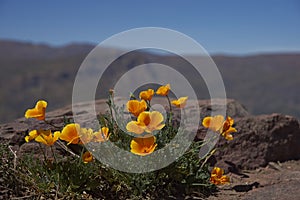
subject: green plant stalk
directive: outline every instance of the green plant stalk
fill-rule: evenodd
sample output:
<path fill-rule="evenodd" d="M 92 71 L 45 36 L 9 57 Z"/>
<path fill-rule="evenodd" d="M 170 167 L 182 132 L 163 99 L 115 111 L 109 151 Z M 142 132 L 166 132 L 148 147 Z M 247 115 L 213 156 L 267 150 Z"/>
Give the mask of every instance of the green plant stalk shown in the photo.
<path fill-rule="evenodd" d="M 168 95 L 166 95 L 166 99 L 167 98 L 170 110 L 170 114 L 172 114 L 172 107 L 170 99 Z"/>
<path fill-rule="evenodd" d="M 53 149 L 53 146 L 50 146 L 51 151 L 54 158 L 56 165 L 57 163 L 57 159 L 55 153 Z"/>
<path fill-rule="evenodd" d="M 82 148 L 81 151 L 80 156 L 78 160 L 78 164 L 81 164 L 82 160 L 81 158 L 82 158 L 85 148 Z"/>
<path fill-rule="evenodd" d="M 113 112 L 114 103 L 113 98 L 113 94 L 110 93 L 109 96 L 109 108 L 111 117 L 112 131 L 111 129 L 112 133 L 114 131 L 114 127 Z M 115 113 L 116 115 L 116 112 Z"/>
<path fill-rule="evenodd" d="M 216 152 L 217 148 L 213 149 L 209 154 L 210 155 L 205 156 L 205 160 L 203 162 L 200 167 L 200 170 L 202 170 L 202 169 L 210 157 Z"/>
<path fill-rule="evenodd" d="M 44 152 L 40 143 L 38 143 L 39 145 L 40 151 L 42 152 L 44 159 L 45 162 L 47 162 L 47 160 L 45 152 Z"/>
<path fill-rule="evenodd" d="M 172 124 L 172 119 L 173 115 L 171 102 L 168 95 L 166 95 L 166 97 L 168 101 L 170 111 L 169 116 L 169 120 L 168 123 L 170 127 Z"/>
<path fill-rule="evenodd" d="M 147 101 L 149 100 L 145 101 L 147 105 L 149 111 L 151 108 L 150 99 L 149 101 Z"/>

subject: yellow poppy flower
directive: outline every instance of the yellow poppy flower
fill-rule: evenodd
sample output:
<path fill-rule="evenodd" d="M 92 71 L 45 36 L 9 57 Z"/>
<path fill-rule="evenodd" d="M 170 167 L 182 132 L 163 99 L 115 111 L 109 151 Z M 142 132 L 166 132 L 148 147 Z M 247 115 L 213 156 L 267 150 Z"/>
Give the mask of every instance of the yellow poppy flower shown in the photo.
<path fill-rule="evenodd" d="M 92 154 L 88 151 L 86 152 L 82 155 L 82 159 L 84 163 L 87 163 L 92 162 L 93 158 Z"/>
<path fill-rule="evenodd" d="M 49 130 L 33 130 L 29 132 L 28 136 L 25 137 L 25 141 L 28 142 L 29 142 L 33 140 L 41 134 L 47 135 L 51 134 L 51 131 Z"/>
<path fill-rule="evenodd" d="M 47 106 L 47 102 L 43 100 L 39 100 L 36 104 L 35 108 L 32 109 L 28 109 L 25 113 L 25 117 L 28 118 L 35 118 L 39 120 L 45 120 L 45 111 Z"/>
<path fill-rule="evenodd" d="M 224 174 L 224 170 L 218 167 L 214 167 L 214 168 L 211 173 L 210 182 L 216 185 L 224 184 L 229 183 L 230 183 L 229 177 L 225 175 L 222 174 Z"/>
<path fill-rule="evenodd" d="M 104 142 L 108 140 L 109 138 L 109 128 L 105 127 L 102 127 L 99 131 L 94 133 L 94 136 L 93 141 L 96 142 Z"/>
<path fill-rule="evenodd" d="M 126 129 L 130 132 L 137 133 L 135 134 L 140 134 L 144 132 L 150 133 L 153 131 L 157 130 L 161 130 L 165 125 L 166 124 L 162 124 L 163 120 L 164 120 L 163 116 L 160 112 L 156 111 L 151 112 L 145 111 L 138 116 L 137 121 L 132 121 L 127 124 Z"/>
<path fill-rule="evenodd" d="M 61 133 L 58 131 L 54 132 L 54 133 L 53 135 L 49 129 L 46 134 L 42 133 L 38 136 L 35 139 L 36 142 L 39 142 L 44 144 L 48 146 L 51 146 L 58 140 Z"/>
<path fill-rule="evenodd" d="M 131 152 L 138 155 L 143 156 L 150 154 L 154 151 L 157 145 L 155 142 L 156 142 L 156 138 L 153 136 L 140 138 L 135 138 L 131 141 L 130 148 L 131 148 Z"/>
<path fill-rule="evenodd" d="M 139 98 L 146 101 L 149 100 L 147 101 L 151 101 L 151 100 L 154 94 L 154 90 L 153 89 L 149 89 L 145 91 L 141 91 L 139 95 Z"/>
<path fill-rule="evenodd" d="M 238 131 L 234 128 L 231 126 L 234 124 L 234 120 L 230 117 L 228 116 L 225 121 L 223 125 L 222 130 L 219 132 L 223 132 L 221 133 L 225 138 L 225 139 L 229 140 L 233 140 L 233 135 L 232 137 L 231 133 L 236 132 Z"/>
<path fill-rule="evenodd" d="M 73 124 L 69 124 L 64 127 L 61 133 L 60 138 L 60 139 L 68 142 L 68 144 L 78 144 L 79 142 L 80 135 L 79 134 L 80 130 L 80 126 L 81 125 L 77 124 L 71 123 Z"/>
<path fill-rule="evenodd" d="M 211 129 L 212 131 L 220 133 L 223 136 L 228 140 L 233 140 L 233 136 L 230 134 L 237 131 L 236 129 L 232 127 L 234 121 L 231 117 L 227 117 L 225 121 L 225 118 L 221 115 L 216 115 L 218 116 L 210 117 L 205 117 L 202 122 L 202 125 L 207 128 Z"/>
<path fill-rule="evenodd" d="M 179 108 L 183 108 L 187 105 L 186 104 L 188 97 L 187 96 L 185 97 L 181 97 L 177 100 L 173 100 L 171 103 L 177 107 Z"/>
<path fill-rule="evenodd" d="M 171 88 L 170 89 L 170 84 L 168 84 L 163 86 L 162 86 L 157 89 L 156 94 L 159 95 L 164 96 L 168 95 L 168 93 Z"/>
<path fill-rule="evenodd" d="M 134 115 L 134 116 L 138 117 L 139 114 L 147 109 L 147 104 L 144 100 L 140 101 L 136 100 L 129 100 L 127 103 L 127 107 L 128 111 Z"/>

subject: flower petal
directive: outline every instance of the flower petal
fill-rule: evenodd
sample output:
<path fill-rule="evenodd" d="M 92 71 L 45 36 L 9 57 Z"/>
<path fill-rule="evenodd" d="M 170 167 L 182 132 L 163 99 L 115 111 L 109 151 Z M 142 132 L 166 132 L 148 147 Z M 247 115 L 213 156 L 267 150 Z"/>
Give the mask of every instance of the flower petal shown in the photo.
<path fill-rule="evenodd" d="M 234 127 L 230 127 L 225 133 L 225 134 L 229 134 L 234 132 L 238 132 L 237 131 Z"/>
<path fill-rule="evenodd" d="M 45 137 L 39 136 L 35 138 L 35 141 L 41 143 L 45 144 L 46 145 L 47 145 L 47 141 L 43 138 Z"/>
<path fill-rule="evenodd" d="M 58 140 L 61 134 L 61 132 L 59 131 L 55 131 L 54 134 L 53 140 L 56 141 Z"/>
<path fill-rule="evenodd" d="M 205 117 L 202 122 L 202 124 L 205 128 L 209 128 L 211 120 L 212 120 L 212 117 Z"/>
<path fill-rule="evenodd" d="M 157 145 L 155 142 L 156 138 L 154 136 L 150 136 L 150 138 L 148 134 L 148 137 L 138 138 L 134 138 L 131 142 L 130 146 L 131 148 L 131 152 L 138 155 L 144 156 L 149 154 L 153 152 Z"/>
<path fill-rule="evenodd" d="M 145 111 L 141 113 L 140 114 L 137 119 L 138 125 L 145 126 L 149 125 L 151 122 L 150 112 L 146 111 Z"/>
<path fill-rule="evenodd" d="M 163 122 L 164 119 L 162 114 L 161 113 L 157 111 L 154 111 L 150 113 L 150 122 L 151 126 L 155 126 L 155 127 L 159 125 L 162 121 Z"/>
<path fill-rule="evenodd" d="M 177 107 L 180 108 L 184 108 L 186 106 L 186 102 L 188 98 L 186 95 L 185 97 L 181 97 L 177 100 L 173 100 L 171 103 Z"/>
<path fill-rule="evenodd" d="M 92 154 L 88 151 L 86 152 L 82 155 L 82 159 L 85 164 L 90 162 L 94 159 L 93 158 Z"/>
<path fill-rule="evenodd" d="M 96 142 L 103 142 L 108 140 L 109 136 L 109 128 L 105 127 L 102 127 L 99 131 L 94 133 L 94 136 L 93 141 Z"/>
<path fill-rule="evenodd" d="M 230 183 L 230 180 L 228 176 L 223 175 L 220 179 L 220 182 L 221 184 Z"/>
<path fill-rule="evenodd" d="M 36 103 L 35 108 L 31 109 L 28 109 L 25 113 L 25 117 L 28 118 L 35 118 L 39 120 L 44 120 L 45 118 L 45 110 L 47 106 L 47 102 L 42 100 L 40 100 Z"/>
<path fill-rule="evenodd" d="M 138 140 L 133 139 L 130 144 L 131 152 L 137 154 L 135 153 L 140 153 L 142 150 L 142 146 L 136 141 Z"/>
<path fill-rule="evenodd" d="M 42 112 L 41 114 L 38 110 L 34 108 L 35 109 L 28 109 L 25 113 L 25 118 L 37 118 L 42 117 Z"/>
<path fill-rule="evenodd" d="M 141 141 L 142 144 L 147 147 L 151 147 L 156 141 L 156 137 L 151 135 L 147 135 L 142 138 L 136 138 Z"/>
<path fill-rule="evenodd" d="M 80 135 L 79 137 L 80 125 L 78 124 L 71 123 L 73 124 L 69 124 L 64 127 L 60 135 L 60 139 L 63 140 L 64 140 L 70 143 L 74 144 L 78 144 Z"/>
<path fill-rule="evenodd" d="M 146 100 L 151 101 L 152 98 L 154 94 L 154 90 L 153 89 L 149 89 L 145 91 L 141 91 L 139 95 L 139 98 L 144 100 L 146 101 L 148 101 Z"/>
<path fill-rule="evenodd" d="M 159 95 L 164 96 L 168 95 L 168 93 L 171 88 L 170 89 L 170 84 L 168 84 L 163 86 L 162 86 L 157 89 L 156 94 Z"/>
<path fill-rule="evenodd" d="M 226 120 L 230 125 L 231 127 L 234 123 L 234 120 L 230 117 L 228 116 L 226 119 Z"/>
<path fill-rule="evenodd" d="M 39 100 L 37 103 L 35 108 L 39 109 L 37 110 L 42 110 L 46 108 L 47 106 L 47 102 L 43 100 Z"/>
<path fill-rule="evenodd" d="M 138 134 L 142 134 L 144 131 L 144 130 L 143 126 L 139 126 L 137 122 L 136 121 L 133 121 L 129 122 L 126 126 L 127 131 Z"/>
<path fill-rule="evenodd" d="M 233 140 L 233 136 L 230 134 L 225 134 L 224 136 L 226 140 Z"/>
<path fill-rule="evenodd" d="M 144 100 L 140 101 L 136 100 L 129 100 L 127 103 L 127 107 L 128 111 L 134 115 L 134 116 L 138 117 L 139 114 L 147 109 L 147 104 Z"/>
<path fill-rule="evenodd" d="M 51 131 L 52 130 L 41 130 L 39 131 L 40 133 L 35 139 L 36 142 L 39 142 L 44 144 L 48 146 L 49 146 L 53 145 L 55 141 L 54 142 L 53 137 Z"/>

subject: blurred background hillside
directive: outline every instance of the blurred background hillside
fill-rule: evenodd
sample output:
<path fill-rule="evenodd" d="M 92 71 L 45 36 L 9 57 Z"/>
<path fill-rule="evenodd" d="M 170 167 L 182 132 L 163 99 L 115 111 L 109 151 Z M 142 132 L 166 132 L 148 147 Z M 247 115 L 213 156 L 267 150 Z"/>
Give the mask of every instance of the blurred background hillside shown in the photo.
<path fill-rule="evenodd" d="M 22 116 L 27 108 L 33 106 L 37 99 L 46 99 L 49 103 L 49 111 L 71 103 L 73 83 L 78 69 L 88 53 L 100 42 L 114 34 L 131 28 L 147 26 L 154 26 L 170 28 L 185 33 L 201 44 L 212 57 L 222 74 L 226 89 L 227 97 L 236 99 L 246 106 L 250 113 L 257 114 L 278 112 L 293 115 L 300 118 L 300 37 L 300 3 L 296 1 L 242 1 L 199 1 L 181 2 L 177 1 L 167 2 L 154 1 L 142 3 L 134 0 L 130 3 L 118 2 L 107 3 L 95 1 L 73 3 L 65 1 L 40 2 L 31 0 L 24 2 L 0 0 L 0 67 L 0 84 L 1 88 L 0 97 L 0 124 Z M 162 55 L 151 52 L 141 51 L 119 59 L 120 63 L 128 70 L 137 65 L 154 61 L 159 61 L 175 66 L 179 59 L 170 55 Z M 117 66 L 110 70 L 99 90 L 107 91 L 119 74 Z M 197 85 L 196 91 L 202 99 L 209 98 L 204 83 L 200 80 L 189 80 Z M 120 47 L 116 46 L 105 49 L 108 56 L 114 56 Z M 105 98 L 104 93 L 99 93 L 95 98 Z"/>

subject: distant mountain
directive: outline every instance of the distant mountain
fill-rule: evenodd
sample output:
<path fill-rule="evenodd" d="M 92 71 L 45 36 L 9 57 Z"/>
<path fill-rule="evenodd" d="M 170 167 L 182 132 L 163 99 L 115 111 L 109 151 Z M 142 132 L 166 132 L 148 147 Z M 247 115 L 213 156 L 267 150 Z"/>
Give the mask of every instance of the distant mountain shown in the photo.
<path fill-rule="evenodd" d="M 1 87 L 0 98 L 0 123 L 6 122 L 22 116 L 28 107 L 32 107 L 37 99 L 46 99 L 49 103 L 50 110 L 70 104 L 72 100 L 72 90 L 75 77 L 78 69 L 89 52 L 93 49 L 95 45 L 89 44 L 72 44 L 64 46 L 56 47 L 43 44 L 36 44 L 4 40 L 0 40 L 0 83 Z M 242 103 L 249 109 L 250 113 L 256 114 L 278 112 L 293 115 L 300 118 L 300 94 L 299 90 L 300 80 L 300 53 L 286 53 L 284 54 L 271 54 L 244 56 L 234 56 L 218 55 L 212 56 L 222 75 L 226 87 L 227 97 L 236 99 Z M 112 87 L 122 74 L 135 66 L 147 63 L 156 62 L 171 66 L 186 73 L 200 98 L 209 98 L 205 83 L 199 77 L 195 76 L 193 71 L 188 68 L 187 64 L 178 58 L 171 55 L 163 55 L 155 54 L 145 51 L 137 51 L 128 54 L 117 59 L 105 73 L 104 78 L 100 80 L 101 84 L 100 92 L 96 94 L 96 98 L 105 98 L 107 90 Z M 117 49 L 106 48 L 102 50 L 101 59 L 106 59 L 117 54 Z M 200 57 L 193 57 L 196 61 Z M 134 77 L 129 81 L 136 81 Z"/>
<path fill-rule="evenodd" d="M 14 59 L 21 60 L 56 59 L 62 57 L 70 57 L 89 53 L 94 47 L 96 45 L 88 44 L 71 44 L 59 47 L 50 46 L 45 44 L 37 44 L 20 42 L 14 41 L 4 40 L 0 40 L 0 60 L 9 60 Z"/>

